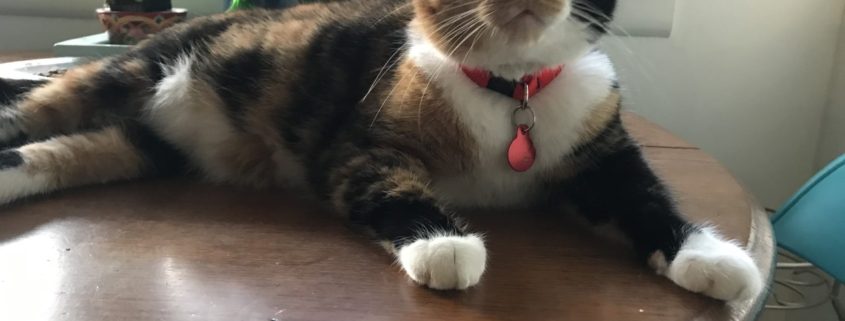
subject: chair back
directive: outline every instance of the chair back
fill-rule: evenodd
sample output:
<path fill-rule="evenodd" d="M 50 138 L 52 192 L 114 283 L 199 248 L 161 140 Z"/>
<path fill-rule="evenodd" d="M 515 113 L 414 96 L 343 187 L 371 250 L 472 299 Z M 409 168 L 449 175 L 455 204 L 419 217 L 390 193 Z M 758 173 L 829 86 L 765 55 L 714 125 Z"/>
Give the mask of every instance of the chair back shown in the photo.
<path fill-rule="evenodd" d="M 826 272 L 841 282 L 845 281 L 845 156 L 844 154 L 817 174 L 805 185 L 775 214 L 772 221 L 778 245 L 805 259 Z"/>

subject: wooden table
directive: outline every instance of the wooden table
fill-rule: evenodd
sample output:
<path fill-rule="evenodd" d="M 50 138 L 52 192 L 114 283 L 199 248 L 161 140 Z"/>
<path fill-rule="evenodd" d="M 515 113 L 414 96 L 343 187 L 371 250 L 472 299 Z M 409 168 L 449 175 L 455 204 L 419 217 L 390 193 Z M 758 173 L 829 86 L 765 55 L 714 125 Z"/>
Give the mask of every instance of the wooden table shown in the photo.
<path fill-rule="evenodd" d="M 315 202 L 299 199 L 278 191 L 257 192 L 197 184 L 180 180 L 156 180 L 80 189 L 47 196 L 0 209 L 0 320 L 459 320 L 753 320 L 765 296 L 733 306 L 684 291 L 637 262 L 631 250 L 578 228 L 565 217 L 551 212 L 467 213 L 476 229 L 487 232 L 490 268 L 479 286 L 465 292 L 435 292 L 413 285 L 387 254 L 366 237 L 350 229 Z M 682 209 L 694 220 L 712 222 L 725 234 L 748 245 L 762 273 L 768 279 L 773 261 L 773 240 L 766 214 L 720 164 L 698 149 L 637 116 L 625 115 L 626 126 L 639 139 L 652 165 L 679 195 Z"/>
<path fill-rule="evenodd" d="M 49 58 L 53 56 L 51 53 L 38 51 L 36 52 L 0 52 L 0 63 L 11 62 L 15 61 L 28 59 Z"/>

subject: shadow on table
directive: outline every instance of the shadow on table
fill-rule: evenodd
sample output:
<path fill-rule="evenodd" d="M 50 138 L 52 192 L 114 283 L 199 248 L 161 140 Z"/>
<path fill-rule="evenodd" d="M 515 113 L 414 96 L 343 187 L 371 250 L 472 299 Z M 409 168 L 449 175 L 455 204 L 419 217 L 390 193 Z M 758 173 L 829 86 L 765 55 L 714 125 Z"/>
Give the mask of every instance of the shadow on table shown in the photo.
<path fill-rule="evenodd" d="M 436 292 L 413 285 L 378 245 L 311 200 L 280 191 L 255 191 L 177 181 L 147 181 L 86 188 L 35 198 L 0 209 L 0 248 L 34 235 L 55 238 L 59 247 L 69 249 L 62 261 L 68 271 L 62 281 L 79 290 L 97 283 L 99 291 L 93 294 L 80 290 L 88 297 L 78 302 L 75 296 L 65 297 L 66 309 L 84 309 L 84 317 L 101 316 L 116 305 L 125 310 L 158 311 L 149 317 L 174 318 L 195 315 L 205 320 L 266 319 L 279 316 L 279 320 L 600 320 L 687 320 L 726 313 L 723 304 L 682 290 L 638 263 L 630 249 L 597 236 L 558 214 L 537 212 L 465 212 L 474 230 L 486 233 L 489 256 L 488 270 L 480 285 L 465 292 Z M 174 271 L 179 272 L 178 282 L 172 280 Z"/>

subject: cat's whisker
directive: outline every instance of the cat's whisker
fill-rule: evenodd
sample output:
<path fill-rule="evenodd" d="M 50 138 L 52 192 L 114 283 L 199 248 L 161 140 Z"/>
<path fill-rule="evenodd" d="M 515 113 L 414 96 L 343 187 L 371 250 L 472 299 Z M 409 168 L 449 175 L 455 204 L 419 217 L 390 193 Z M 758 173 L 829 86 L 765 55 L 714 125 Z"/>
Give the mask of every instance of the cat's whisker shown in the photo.
<path fill-rule="evenodd" d="M 478 26 L 476 31 L 478 31 L 461 61 L 461 65 L 465 64 L 465 63 L 476 44 L 479 39 L 480 39 L 483 32 L 482 30 L 486 27 L 482 24 L 482 25 Z"/>
<path fill-rule="evenodd" d="M 448 18 L 434 30 L 439 31 L 452 25 L 459 24 L 459 26 L 446 35 L 459 34 L 462 26 L 471 23 L 472 20 L 463 21 L 462 19 L 477 13 L 478 7 Z M 370 129 L 374 126 L 385 105 L 390 99 L 397 88 L 393 87 L 388 93 L 380 105 L 370 124 Z M 376 86 L 378 82 L 382 79 L 387 72 L 384 67 L 389 63 L 390 59 L 388 59 L 376 79 L 370 87 L 364 97 L 360 100 L 363 101 L 369 96 Z M 391 57 L 395 56 L 403 48 L 399 48 Z M 398 60 L 393 62 L 392 66 L 394 66 L 399 62 Z M 434 15 L 443 13 L 442 11 Z M 392 67 L 387 67 L 388 71 Z M 468 4 L 462 4 L 461 7 Z M 404 45 L 403 46 L 407 45 L 407 41 Z"/>
<path fill-rule="evenodd" d="M 446 63 L 444 59 L 438 66 L 436 70 L 433 75 L 431 75 L 423 91 L 418 107 L 418 129 L 421 133 L 422 130 L 421 126 L 422 104 L 430 86 L 433 80 L 438 77 L 442 69 Z M 478 31 L 478 28 L 476 30 L 467 34 L 447 55 L 447 57 L 452 57 L 456 50 L 458 50 L 474 33 Z M 483 21 L 479 20 L 475 20 L 471 26 L 474 26 L 475 24 L 479 24 L 483 26 Z"/>
<path fill-rule="evenodd" d="M 376 20 L 375 24 L 377 24 L 392 16 L 393 15 L 398 13 L 413 6 L 413 2 L 408 2 L 404 4 L 399 6 L 384 16 Z"/>
<path fill-rule="evenodd" d="M 597 26 L 609 34 L 615 35 L 614 30 L 620 31 L 624 37 L 632 38 L 633 36 L 627 29 L 616 23 L 613 18 L 590 5 L 585 3 L 575 2 L 573 5 L 573 12 L 577 10 L 581 13 L 580 18 L 588 19 Z M 598 15 L 601 18 L 605 21 L 600 21 L 594 17 L 590 17 L 590 14 Z"/>
<path fill-rule="evenodd" d="M 652 84 L 656 82 L 653 76 L 646 67 L 647 63 L 633 50 L 624 42 L 623 38 L 632 38 L 633 36 L 629 33 L 623 27 L 613 24 L 611 17 L 586 4 L 576 3 L 579 6 L 574 7 L 573 14 L 580 18 L 590 22 L 601 27 L 608 35 L 603 38 L 609 40 L 603 43 L 611 44 L 624 51 L 624 55 L 619 55 L 625 58 L 630 66 L 634 66 L 634 69 L 644 77 L 646 81 Z M 606 23 L 603 23 L 590 16 L 588 12 L 601 16 L 610 21 Z M 614 33 L 607 25 L 613 25 L 615 29 L 623 33 L 624 37 Z M 657 90 L 656 93 L 663 94 L 663 91 Z"/>
<path fill-rule="evenodd" d="M 399 86 L 394 86 L 388 93 L 380 105 L 371 122 L 369 126 L 371 128 L 374 126 L 379 116 L 386 104 L 391 98 L 398 87 Z M 464 30 L 476 23 L 473 19 L 465 21 L 454 30 L 450 32 L 456 36 L 460 34 L 461 30 Z M 431 81 L 430 80 L 423 92 L 420 105 L 425 98 L 428 87 Z M 418 117 L 422 116 L 418 112 Z M 454 21 L 459 21 L 459 19 L 455 19 Z M 399 83 L 402 83 L 401 79 Z M 406 92 L 407 95 L 407 89 Z"/>
<path fill-rule="evenodd" d="M 464 26 L 468 23 L 472 23 L 473 21 L 472 19 L 468 20 L 461 20 L 472 15 L 476 13 L 477 10 L 475 10 L 471 12 L 470 11 L 466 12 L 462 15 L 453 17 L 446 20 L 442 23 L 435 29 L 434 33 L 438 33 L 442 30 L 455 24 L 460 24 L 455 28 L 445 33 L 443 37 L 448 38 L 457 32 L 460 32 L 461 28 L 460 26 Z"/>
<path fill-rule="evenodd" d="M 400 47 L 396 49 L 381 68 L 379 72 L 376 76 L 373 82 L 370 86 L 368 90 L 365 94 L 358 102 L 364 102 L 369 96 L 372 92 L 376 86 L 382 79 L 401 59 L 393 59 L 396 58 L 403 58 L 401 57 L 397 57 L 397 54 L 404 51 L 404 49 L 408 46 L 408 42 L 406 40 Z"/>
<path fill-rule="evenodd" d="M 481 37 L 485 30 L 483 29 L 488 29 L 486 24 L 483 21 L 487 18 L 493 15 L 496 11 L 491 9 L 487 14 L 478 19 L 483 23 L 477 28 L 482 29 L 477 34 L 471 44 L 469 48 L 466 52 L 461 62 L 462 66 L 465 63 L 475 46 L 477 42 Z"/>
<path fill-rule="evenodd" d="M 586 21 L 599 28 L 609 36 L 605 38 L 612 39 L 615 43 L 629 55 L 634 55 L 634 51 L 629 47 L 622 42 L 621 37 L 613 33 L 613 31 L 607 26 L 609 23 L 600 21 L 593 17 L 591 17 L 589 13 L 585 13 L 584 10 L 590 10 L 592 9 L 575 7 L 573 9 L 572 15 L 580 19 L 586 20 Z M 619 30 L 628 35 L 624 37 L 633 37 L 625 31 L 624 28 L 616 27 Z M 597 15 L 602 13 L 596 12 Z"/>

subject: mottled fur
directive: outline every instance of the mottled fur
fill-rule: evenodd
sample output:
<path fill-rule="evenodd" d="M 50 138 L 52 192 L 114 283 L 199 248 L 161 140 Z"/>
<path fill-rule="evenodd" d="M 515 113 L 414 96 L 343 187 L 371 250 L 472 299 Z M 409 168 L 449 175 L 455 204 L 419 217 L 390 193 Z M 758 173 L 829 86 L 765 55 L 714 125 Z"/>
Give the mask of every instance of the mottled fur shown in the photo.
<path fill-rule="evenodd" d="M 620 96 L 610 61 L 593 47 L 613 15 L 614 0 L 352 0 L 300 6 L 282 11 L 251 11 L 201 18 L 171 28 L 125 54 L 83 65 L 50 82 L 0 81 L 0 146 L 12 147 L 0 153 L 0 203 L 69 187 L 149 176 L 193 173 L 215 182 L 257 187 L 282 186 L 312 191 L 354 222 L 369 228 L 398 259 L 411 278 L 436 289 L 466 288 L 478 282 L 486 265 L 485 243 L 450 211 L 457 207 L 524 206 L 547 200 L 557 203 L 566 198 L 592 222 L 615 221 L 643 258 L 681 285 L 723 299 L 744 298 L 761 287 L 752 264 L 740 249 L 683 220 L 662 182 L 653 174 L 619 120 Z M 503 155 L 514 133 L 510 115 L 517 102 L 471 83 L 458 69 L 460 64 L 485 69 L 512 81 L 548 66 L 565 65 L 564 73 L 530 101 L 539 118 L 532 134 L 538 149 L 537 164 L 525 174 L 509 170 Z M 686 250 L 718 244 L 728 254 L 703 257 Z M 721 279 L 689 275 L 726 265 Z"/>

